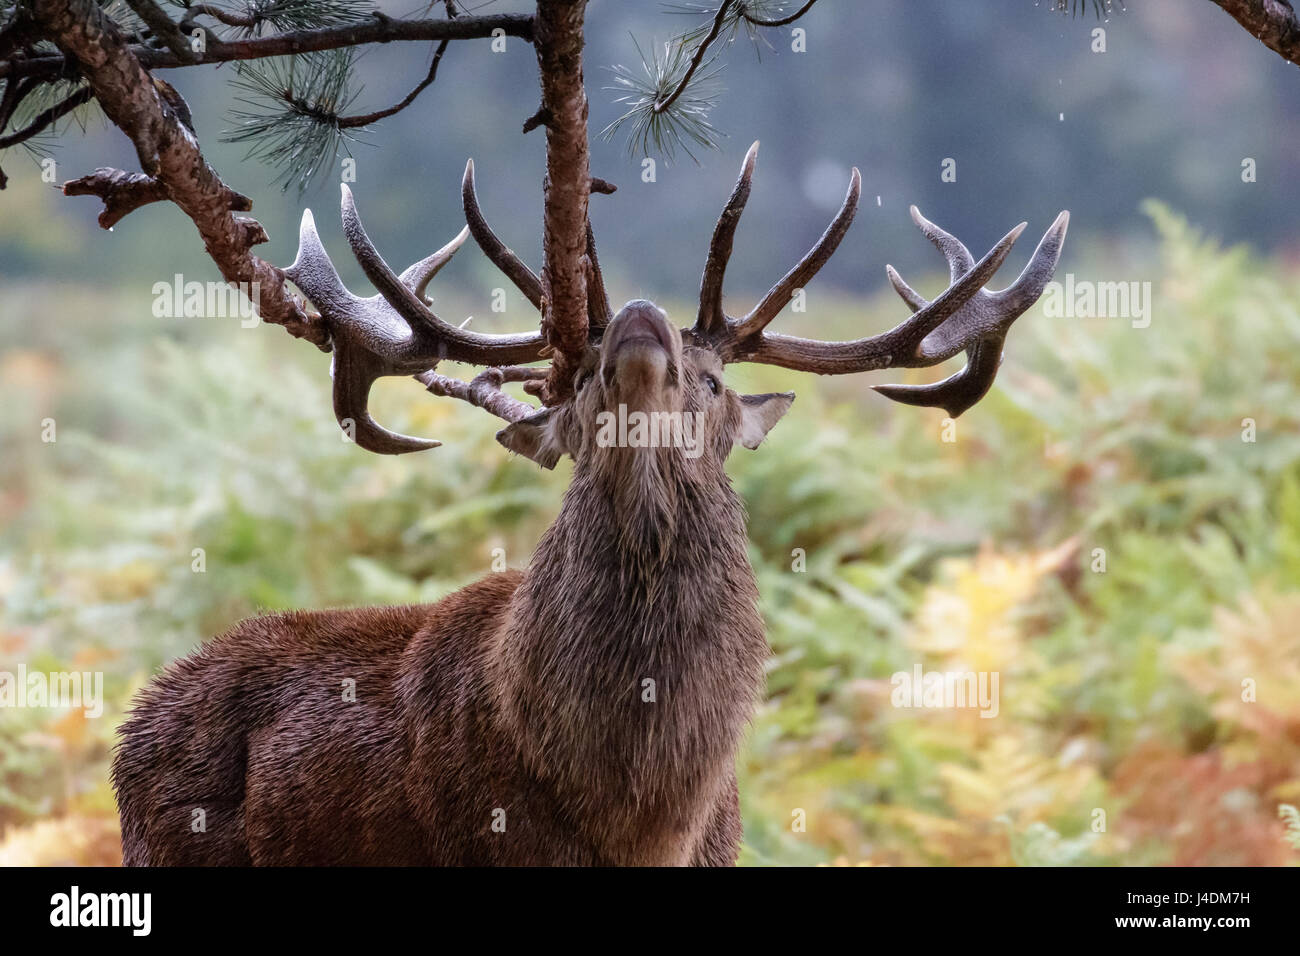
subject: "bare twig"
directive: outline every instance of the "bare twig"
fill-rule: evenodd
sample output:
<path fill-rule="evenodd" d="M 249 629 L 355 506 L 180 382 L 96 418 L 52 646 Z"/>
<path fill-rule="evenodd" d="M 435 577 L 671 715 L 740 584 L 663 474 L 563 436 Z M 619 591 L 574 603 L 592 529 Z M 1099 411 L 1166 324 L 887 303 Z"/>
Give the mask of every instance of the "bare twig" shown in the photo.
<path fill-rule="evenodd" d="M 537 408 L 510 396 L 500 388 L 504 382 L 536 382 L 548 376 L 548 369 L 516 366 L 487 368 L 468 382 L 440 374 L 432 369 L 414 376 L 430 393 L 439 396 L 456 398 L 481 408 L 506 421 L 513 422 L 537 412 Z"/>
<path fill-rule="evenodd" d="M 97 169 L 91 174 L 63 184 L 62 190 L 65 196 L 96 196 L 102 200 L 105 207 L 97 219 L 101 228 L 109 229 L 134 210 L 151 203 L 168 199 L 166 189 L 154 178 L 142 173 L 132 173 L 119 169 L 103 167 Z M 228 208 L 233 211 L 250 211 L 253 205 L 250 198 L 232 190 L 228 190 Z"/>
<path fill-rule="evenodd" d="M 341 128 L 353 128 L 365 126 L 398 113 L 414 102 L 421 92 L 435 81 L 440 63 L 450 41 L 444 39 L 439 44 L 433 56 L 429 70 L 424 79 L 396 104 L 388 108 L 361 115 L 339 118 L 337 124 Z"/>
<path fill-rule="evenodd" d="M 526 134 L 539 127 L 550 123 L 550 116 L 545 107 L 538 107 L 540 108 L 525 121 L 522 128 L 522 132 Z"/>
<path fill-rule="evenodd" d="M 392 107 L 359 116 L 340 118 L 338 125 L 342 128 L 351 128 L 364 126 L 395 114 L 408 106 L 419 96 L 421 92 L 435 81 L 440 63 L 446 51 L 450 41 L 444 38 L 435 50 L 427 75 L 406 97 Z M 448 16 L 453 19 L 459 16 L 454 0 L 444 0 Z"/>

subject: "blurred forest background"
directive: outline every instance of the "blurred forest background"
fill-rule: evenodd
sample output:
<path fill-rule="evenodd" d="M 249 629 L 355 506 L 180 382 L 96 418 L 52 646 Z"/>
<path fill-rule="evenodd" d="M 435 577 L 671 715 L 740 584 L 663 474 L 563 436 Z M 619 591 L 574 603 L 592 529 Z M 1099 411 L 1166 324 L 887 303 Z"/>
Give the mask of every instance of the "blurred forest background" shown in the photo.
<path fill-rule="evenodd" d="M 749 302 L 781 274 L 826 226 L 853 164 L 864 172 L 864 207 L 837 257 L 808 290 L 808 312 L 778 318 L 782 330 L 835 339 L 887 329 L 907 313 L 883 280 L 888 261 L 928 294 L 944 286 L 938 256 L 906 217 L 911 201 L 980 253 L 1021 218 L 1031 226 L 1005 270 L 1011 277 L 1059 208 L 1073 213 L 1059 279 L 1152 283 L 1150 326 L 1119 318 L 1049 318 L 1038 305 L 1014 329 L 998 384 L 943 442 L 941 411 L 894 406 L 867 389 L 879 375 L 829 379 L 743 366 L 728 373 L 738 390 L 795 389 L 800 400 L 758 453 L 736 453 L 730 469 L 749 509 L 752 547 L 772 649 L 767 694 L 741 759 L 746 864 L 1294 864 L 1300 861 L 1300 816 L 1289 831 L 1284 807 L 1300 803 L 1300 401 L 1300 75 L 1206 0 L 1135 0 L 1107 22 L 1061 16 L 1034 1 L 823 0 L 805 20 L 807 53 L 791 52 L 788 31 L 770 32 L 771 47 L 728 50 L 715 123 L 728 135 L 720 150 L 664 164 L 649 183 L 623 144 L 594 137 L 619 114 L 604 66 L 636 61 L 632 40 L 661 41 L 687 24 L 655 5 L 593 0 L 587 19 L 594 172 L 621 187 L 591 205 L 605 272 L 615 301 L 646 295 L 688 324 L 710 230 L 750 140 L 763 140 L 758 175 L 727 281 L 733 303 Z M 569 465 L 545 473 L 497 447 L 489 415 L 386 379 L 371 405 L 386 426 L 445 441 L 435 452 L 384 460 L 343 442 L 330 410 L 326 356 L 272 327 L 241 329 L 237 319 L 155 319 L 153 283 L 218 279 L 191 224 L 165 203 L 140 209 L 105 234 L 95 200 L 62 198 L 21 155 L 8 155 L 0 211 L 0 669 L 104 671 L 108 706 L 97 721 L 74 711 L 0 709 L 0 864 L 118 861 L 108 750 L 131 693 L 167 662 L 258 610 L 435 600 L 489 571 L 494 547 L 519 567 L 556 512 Z M 355 147 L 358 203 L 383 254 L 402 266 L 442 244 L 460 229 L 459 176 L 473 155 L 485 214 L 532 265 L 540 265 L 542 136 L 518 132 L 538 100 L 531 47 L 452 43 L 436 85 Z M 337 168 L 301 196 L 219 137 L 235 104 L 227 68 L 168 72 L 191 106 L 207 156 L 273 236 L 260 253 L 287 265 L 302 205 L 310 205 L 347 282 L 366 288 L 337 226 Z M 468 245 L 433 284 L 437 311 L 487 330 L 527 329 L 537 318 L 511 287 L 505 315 L 489 309 L 502 278 Z M 890 676 L 919 662 L 928 670 L 1000 672 L 1001 713 L 892 708 Z M 103 165 L 137 168 L 127 140 L 93 115 L 50 146 L 61 183 Z M 425 73 L 429 49 L 409 44 L 375 48 L 360 60 L 362 110 L 390 104 Z M 957 182 L 940 182 L 943 159 L 957 160 Z M 40 441 L 45 418 L 57 421 L 57 443 Z M 1255 160 L 1258 181 L 1242 182 L 1243 159 Z M 193 548 L 205 549 L 206 572 L 192 572 Z M 1106 53 L 1092 51 L 1097 26 L 1106 29 Z"/>

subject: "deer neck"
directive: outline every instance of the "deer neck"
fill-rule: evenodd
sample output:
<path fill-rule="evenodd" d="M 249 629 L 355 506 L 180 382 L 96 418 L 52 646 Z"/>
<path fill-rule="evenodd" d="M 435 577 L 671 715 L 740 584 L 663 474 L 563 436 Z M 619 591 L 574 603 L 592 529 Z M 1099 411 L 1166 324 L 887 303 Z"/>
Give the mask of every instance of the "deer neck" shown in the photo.
<path fill-rule="evenodd" d="M 594 460 L 578 467 L 557 520 L 544 536 L 514 599 L 498 650 L 501 712 L 529 764 L 559 789 L 602 787 L 602 793 L 620 795 L 642 812 L 658 801 L 681 802 L 675 813 L 690 813 L 691 797 L 730 778 L 735 752 L 761 686 L 767 647 L 757 606 L 758 589 L 748 559 L 742 506 L 721 468 L 711 476 L 662 449 L 645 449 L 630 470 L 625 459 L 617 472 Z"/>

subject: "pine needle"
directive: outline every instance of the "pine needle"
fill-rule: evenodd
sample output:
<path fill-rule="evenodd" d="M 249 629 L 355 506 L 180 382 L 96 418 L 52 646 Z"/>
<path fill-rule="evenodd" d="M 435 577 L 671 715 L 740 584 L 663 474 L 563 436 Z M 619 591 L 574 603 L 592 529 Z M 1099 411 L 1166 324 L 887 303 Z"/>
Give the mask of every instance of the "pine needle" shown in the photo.
<path fill-rule="evenodd" d="M 678 86 L 690 66 L 692 46 L 678 39 L 664 44 L 661 55 L 655 47 L 649 57 L 633 36 L 633 42 L 641 62 L 640 69 L 619 65 L 612 67 L 613 85 L 604 89 L 618 94 L 614 101 L 627 106 L 627 111 L 603 130 L 600 135 L 608 141 L 627 127 L 629 156 L 648 155 L 652 148 L 672 162 L 679 148 L 698 163 L 692 148 L 716 149 L 719 133 L 707 117 L 716 104 L 722 89 L 718 79 L 723 66 L 715 63 L 718 54 L 713 53 L 702 63 L 691 82 L 666 109 L 659 107 Z"/>
<path fill-rule="evenodd" d="M 286 191 L 294 184 L 302 193 L 350 141 L 360 141 L 354 131 L 339 127 L 339 121 L 361 91 L 348 89 L 356 55 L 352 48 L 271 59 L 241 66 L 234 84 L 245 92 L 236 99 L 246 107 L 230 112 L 236 126 L 222 137 L 227 142 L 252 143 L 246 158 L 260 160 L 280 170 L 276 179 Z"/>

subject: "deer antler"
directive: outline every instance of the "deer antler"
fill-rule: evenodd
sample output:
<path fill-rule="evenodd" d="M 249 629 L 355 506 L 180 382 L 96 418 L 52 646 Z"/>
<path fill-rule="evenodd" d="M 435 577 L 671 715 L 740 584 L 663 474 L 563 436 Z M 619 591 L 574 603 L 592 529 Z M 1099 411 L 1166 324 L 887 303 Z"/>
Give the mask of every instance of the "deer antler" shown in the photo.
<path fill-rule="evenodd" d="M 887 277 L 915 314 L 888 332 L 847 342 L 825 342 L 765 332 L 766 327 L 833 254 L 854 219 L 861 187 L 859 170 L 853 169 L 844 203 L 819 241 L 742 319 L 728 317 L 722 306 L 723 279 L 738 222 L 750 192 L 758 145 L 756 141 L 746 155 L 738 181 L 716 225 L 702 281 L 699 313 L 691 334 L 713 346 L 727 363 L 745 361 L 825 374 L 844 374 L 894 367 L 929 367 L 965 350 L 969 361 L 963 370 L 941 382 L 924 386 L 882 385 L 874 388 L 888 397 L 908 404 L 941 407 L 955 417 L 976 403 L 991 386 L 1000 363 L 1002 343 L 1012 323 L 1036 301 L 1055 271 L 1070 216 L 1063 211 L 1044 235 L 1028 265 L 1012 285 L 997 293 L 982 288 L 999 268 L 1026 224 L 1017 225 L 977 262 L 961 242 L 911 209 L 913 220 L 949 260 L 950 288 L 930 302 L 911 289 L 890 265 Z"/>
<path fill-rule="evenodd" d="M 481 212 L 476 191 L 474 162 L 471 158 L 467 163 L 462 182 L 462 202 L 470 233 L 488 258 L 505 274 L 536 309 L 542 311 L 542 284 L 540 278 L 511 250 L 495 234 Z M 588 219 L 586 230 L 586 249 L 584 265 L 587 270 L 589 332 L 598 334 L 612 319 L 612 312 L 600 270 L 593 231 Z M 593 191 L 612 192 L 615 188 L 606 182 L 593 180 Z"/>
<path fill-rule="evenodd" d="M 382 258 L 364 231 L 350 189 L 342 184 L 342 216 L 345 235 L 366 276 L 379 292 L 365 299 L 354 295 L 344 286 L 319 237 L 310 210 L 305 210 L 300 227 L 299 248 L 294 263 L 283 271 L 315 305 L 327 325 L 333 345 L 333 404 L 339 424 L 351 431 L 358 445 L 374 453 L 399 454 L 436 447 L 440 442 L 401 435 L 382 428 L 369 415 L 367 404 L 370 388 L 377 377 L 415 375 L 432 369 L 443 358 L 488 367 L 521 364 L 541 360 L 544 343 L 540 332 L 503 335 L 479 334 L 448 324 L 433 314 L 424 296 L 429 280 L 449 261 L 471 231 L 470 225 L 441 249 L 397 275 Z"/>
<path fill-rule="evenodd" d="M 541 310 L 542 285 L 539 277 L 511 250 L 497 237 L 484 218 L 479 207 L 475 184 L 475 172 L 473 159 L 468 159 L 462 182 L 462 202 L 469 231 L 484 253 L 514 284 L 535 309 Z"/>

